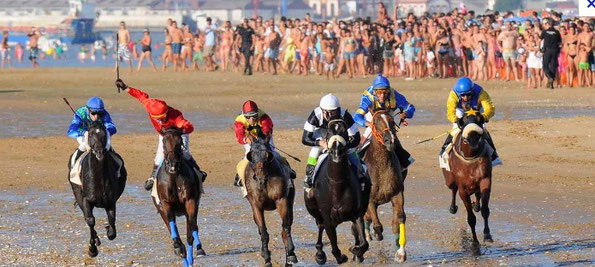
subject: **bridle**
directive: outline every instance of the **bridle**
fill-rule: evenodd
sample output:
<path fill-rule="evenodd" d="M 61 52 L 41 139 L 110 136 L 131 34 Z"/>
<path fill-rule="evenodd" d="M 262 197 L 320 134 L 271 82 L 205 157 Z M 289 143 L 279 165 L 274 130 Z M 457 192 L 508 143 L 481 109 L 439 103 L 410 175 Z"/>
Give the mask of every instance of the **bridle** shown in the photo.
<path fill-rule="evenodd" d="M 389 132 L 394 139 L 395 132 L 394 134 L 391 130 L 390 123 L 386 120 L 382 120 L 380 121 L 384 124 L 385 128 L 381 131 L 378 130 L 376 124 L 376 117 L 377 117 L 384 114 L 384 115 L 388 115 L 388 114 L 387 110 L 382 109 L 373 113 L 372 120 L 372 128 L 371 126 L 372 133 L 377 140 L 379 142 L 383 145 L 385 145 L 384 139 L 383 137 L 384 133 Z"/>

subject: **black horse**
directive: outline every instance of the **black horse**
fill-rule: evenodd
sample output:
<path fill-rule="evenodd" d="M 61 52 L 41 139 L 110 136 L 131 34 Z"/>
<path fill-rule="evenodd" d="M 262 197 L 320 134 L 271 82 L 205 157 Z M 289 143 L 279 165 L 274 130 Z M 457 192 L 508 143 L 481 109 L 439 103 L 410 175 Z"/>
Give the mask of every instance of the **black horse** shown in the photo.
<path fill-rule="evenodd" d="M 182 131 L 175 128 L 169 128 L 163 132 L 164 162 L 162 166 L 159 170 L 156 177 L 157 182 L 156 189 L 160 202 L 153 198 L 154 204 L 167 227 L 172 239 L 175 254 L 182 257 L 185 265 L 192 265 L 194 260 L 193 255 L 193 249 L 197 249 L 197 256 L 202 256 L 206 255 L 202 247 L 198 233 L 197 216 L 202 188 L 202 177 L 198 177 L 191 163 L 183 158 L 182 145 Z M 176 216 L 186 216 L 187 240 L 187 250 L 184 246 L 179 236 L 176 224 Z"/>
<path fill-rule="evenodd" d="M 318 231 L 316 262 L 321 265 L 326 263 L 326 255 L 323 250 L 322 235 L 324 229 L 332 245 L 332 253 L 339 264 L 346 262 L 348 258 L 340 250 L 337 245 L 336 227 L 343 222 L 352 221 L 352 233 L 355 238 L 355 245 L 349 249 L 353 254 L 353 259 L 362 262 L 364 253 L 368 250 L 369 245 L 365 237 L 363 216 L 367 210 L 370 192 L 370 181 L 365 181 L 363 189 L 354 170 L 350 168 L 348 156 L 347 137 L 347 130 L 346 123 L 342 120 L 331 120 L 328 124 L 328 129 L 325 139 L 328 145 L 328 158 L 321 165 L 315 177 L 312 190 L 304 193 L 305 203 L 308 211 L 316 220 Z"/>
<path fill-rule="evenodd" d="M 248 195 L 247 198 L 252 208 L 253 217 L 255 222 L 258 226 L 258 230 L 261 237 L 261 254 L 265 261 L 265 266 L 272 266 L 270 252 L 268 248 L 269 236 L 266 225 L 264 215 L 264 210 L 278 210 L 282 221 L 282 230 L 281 235 L 285 246 L 286 254 L 286 266 L 290 266 L 298 262 L 291 234 L 291 228 L 293 221 L 293 208 L 295 193 L 295 189 L 289 172 L 275 156 L 268 145 L 268 141 L 264 139 L 258 138 L 253 141 L 250 152 L 246 156 L 250 163 L 248 167 L 245 171 L 245 184 Z"/>
<path fill-rule="evenodd" d="M 90 244 L 88 252 L 89 256 L 94 257 L 98 255 L 98 247 L 101 243 L 94 228 L 95 224 L 95 219 L 93 215 L 93 208 L 98 207 L 106 210 L 109 225 L 106 227 L 108 239 L 112 240 L 116 238 L 116 229 L 115 225 L 116 213 L 116 203 L 124 190 L 127 177 L 127 173 L 123 161 L 120 156 L 113 151 L 105 149 L 108 137 L 106 129 L 102 122 L 98 121 L 89 123 L 88 132 L 88 144 L 90 148 L 90 152 L 86 157 L 81 160 L 81 170 L 80 174 L 81 178 L 82 186 L 74 183 L 70 182 L 77 203 L 83 212 L 86 221 L 90 229 Z M 68 169 L 71 170 L 71 160 L 68 164 Z"/>

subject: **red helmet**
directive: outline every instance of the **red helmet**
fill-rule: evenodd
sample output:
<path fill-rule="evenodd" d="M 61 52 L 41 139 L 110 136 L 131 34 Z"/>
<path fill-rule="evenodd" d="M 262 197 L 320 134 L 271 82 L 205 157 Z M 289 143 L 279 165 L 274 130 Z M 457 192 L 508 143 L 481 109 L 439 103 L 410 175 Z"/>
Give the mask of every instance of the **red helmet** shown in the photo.
<path fill-rule="evenodd" d="M 242 114 L 250 116 L 255 115 L 258 113 L 258 107 L 256 103 L 250 100 L 247 100 L 243 105 L 242 110 Z"/>
<path fill-rule="evenodd" d="M 153 99 L 152 100 L 149 106 L 149 114 L 152 118 L 159 119 L 164 118 L 167 114 L 167 112 L 169 108 L 165 102 L 161 100 Z"/>

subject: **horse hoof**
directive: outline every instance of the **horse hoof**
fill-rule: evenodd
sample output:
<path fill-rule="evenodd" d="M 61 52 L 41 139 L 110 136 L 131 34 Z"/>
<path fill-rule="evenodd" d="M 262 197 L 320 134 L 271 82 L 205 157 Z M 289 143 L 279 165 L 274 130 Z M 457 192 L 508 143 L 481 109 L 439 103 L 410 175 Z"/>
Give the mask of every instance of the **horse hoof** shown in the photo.
<path fill-rule="evenodd" d="M 343 253 L 340 257 L 336 258 L 338 264 L 342 264 L 348 261 L 348 257 L 344 254 Z"/>
<path fill-rule="evenodd" d="M 197 257 L 201 257 L 206 256 L 206 252 L 201 248 L 197 248 L 197 252 L 196 255 Z"/>
<path fill-rule="evenodd" d="M 99 238 L 97 237 L 95 237 L 94 241 L 96 246 L 100 246 L 101 244 L 101 242 Z"/>
<path fill-rule="evenodd" d="M 298 260 L 296 256 L 294 255 L 290 255 L 292 256 L 288 256 L 286 260 L 287 264 L 291 265 L 294 264 L 298 263 Z"/>
<path fill-rule="evenodd" d="M 372 235 L 371 235 L 369 230 L 367 228 L 365 231 L 365 236 L 367 241 L 369 242 L 373 240 L 373 239 Z"/>
<path fill-rule="evenodd" d="M 490 233 L 486 233 L 488 234 L 484 234 L 484 242 L 493 242 L 493 241 L 492 237 Z"/>
<path fill-rule="evenodd" d="M 96 257 L 98 254 L 98 250 L 96 246 L 90 246 L 88 251 L 88 255 L 91 257 Z"/>
<path fill-rule="evenodd" d="M 174 251 L 175 255 L 176 255 L 182 258 L 186 258 L 186 250 L 180 239 L 179 238 L 174 240 Z"/>
<path fill-rule="evenodd" d="M 475 202 L 474 204 L 473 202 L 473 209 L 475 212 L 479 212 L 480 210 L 480 204 L 479 202 Z"/>
<path fill-rule="evenodd" d="M 398 251 L 395 254 L 395 262 L 400 263 L 402 263 L 406 261 L 407 257 L 405 252 L 404 251 L 401 255 Z"/>
<path fill-rule="evenodd" d="M 272 263 L 270 262 L 266 262 L 264 265 L 264 267 L 273 267 Z"/>
<path fill-rule="evenodd" d="M 364 257 L 362 256 L 357 256 L 356 259 L 357 264 L 358 263 L 362 263 L 364 261 Z"/>
<path fill-rule="evenodd" d="M 318 253 L 317 251 L 315 259 L 317 263 L 317 264 L 322 265 L 324 265 L 326 263 L 327 259 L 326 254 L 324 252 Z"/>
<path fill-rule="evenodd" d="M 107 235 L 109 240 L 114 240 L 116 238 L 117 234 L 115 228 L 113 227 L 108 226 L 107 228 L 106 226 L 107 230 Z"/>
<path fill-rule="evenodd" d="M 381 233 L 374 232 L 373 237 L 375 239 L 379 241 L 382 241 L 383 239 L 383 234 Z"/>
<path fill-rule="evenodd" d="M 452 205 L 451 207 L 450 205 L 449 212 L 452 214 L 456 214 L 457 210 L 458 210 L 458 206 L 454 205 Z"/>

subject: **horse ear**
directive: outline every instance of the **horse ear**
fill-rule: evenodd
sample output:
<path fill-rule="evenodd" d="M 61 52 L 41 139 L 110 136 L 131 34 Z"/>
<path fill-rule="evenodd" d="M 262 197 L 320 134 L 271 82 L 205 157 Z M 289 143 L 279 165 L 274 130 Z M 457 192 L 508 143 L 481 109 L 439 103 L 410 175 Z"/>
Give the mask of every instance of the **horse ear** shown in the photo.
<path fill-rule="evenodd" d="M 246 156 L 247 160 L 251 162 L 252 160 L 252 151 L 251 151 L 249 152 L 248 152 Z"/>
<path fill-rule="evenodd" d="M 463 118 L 459 118 L 458 120 L 457 118 L 457 122 L 458 128 L 462 130 L 464 127 L 464 125 Z"/>

